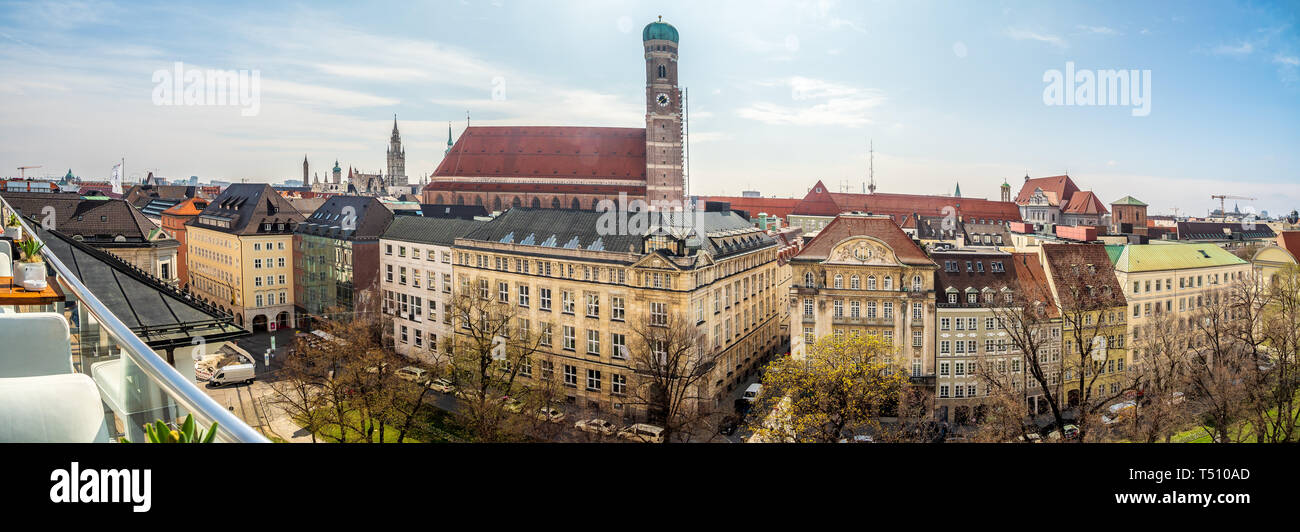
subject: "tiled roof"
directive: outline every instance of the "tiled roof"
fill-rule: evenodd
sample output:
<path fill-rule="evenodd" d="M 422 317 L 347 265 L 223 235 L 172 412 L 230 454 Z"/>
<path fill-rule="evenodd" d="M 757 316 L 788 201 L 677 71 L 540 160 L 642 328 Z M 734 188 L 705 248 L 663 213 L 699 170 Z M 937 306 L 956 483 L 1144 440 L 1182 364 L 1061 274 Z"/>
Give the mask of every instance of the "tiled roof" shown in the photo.
<path fill-rule="evenodd" d="M 183 185 L 155 185 L 139 184 L 129 187 L 122 198 L 138 208 L 142 208 L 152 200 L 160 199 L 171 200 L 175 203 L 197 195 L 199 187 Z"/>
<path fill-rule="evenodd" d="M 163 211 L 163 214 L 178 216 L 193 216 L 198 215 L 207 204 L 207 201 L 200 198 L 189 198 Z"/>
<path fill-rule="evenodd" d="M 270 184 L 236 183 L 229 186 L 219 195 L 211 201 L 201 214 L 187 224 L 231 234 L 248 235 L 263 233 L 279 233 L 292 232 L 294 226 L 303 221 L 303 217 L 292 205 L 289 201 L 274 191 Z M 209 222 L 208 217 L 228 221 L 228 226 L 217 225 Z M 268 231 L 262 228 L 262 224 L 271 224 L 272 229 Z M 280 224 L 280 229 L 275 228 Z"/>
<path fill-rule="evenodd" d="M 646 169 L 646 134 L 644 128 L 569 127 L 496 127 L 474 126 L 466 129 L 435 171 L 433 177 L 473 176 L 512 177 L 550 177 L 644 181 Z"/>
<path fill-rule="evenodd" d="M 1027 179 L 1014 200 L 1017 205 L 1027 205 L 1035 189 L 1042 188 L 1053 200 L 1051 205 L 1058 205 L 1063 202 L 1068 202 L 1079 189 L 1067 175 Z"/>
<path fill-rule="evenodd" d="M 1081 191 L 1072 195 L 1068 203 L 1062 210 L 1066 213 L 1084 215 L 1104 215 L 1109 212 L 1100 199 L 1092 191 Z"/>
<path fill-rule="evenodd" d="M 1037 254 L 1016 252 L 1012 254 L 1012 265 L 1015 269 L 1015 278 L 1020 290 L 1023 295 L 1022 299 L 1030 301 L 1040 301 L 1044 303 L 1044 309 L 1048 318 L 1059 317 L 1059 310 L 1055 305 L 1050 295 L 1050 287 L 1047 280 L 1047 274 Z"/>
<path fill-rule="evenodd" d="M 935 252 L 930 256 L 940 267 L 935 276 L 935 290 L 937 302 L 946 305 L 948 291 L 958 292 L 957 305 L 964 306 L 982 306 L 985 300 L 982 295 L 977 298 L 977 303 L 970 305 L 965 295 L 969 289 L 981 293 L 986 289 L 994 290 L 995 302 L 1001 304 L 1004 300 L 1001 295 L 1003 289 L 1016 290 L 1015 271 L 1011 263 L 1012 257 L 1010 253 L 1002 252 L 956 252 Z"/>
<path fill-rule="evenodd" d="M 905 264 L 933 266 L 935 264 L 893 220 L 885 217 L 858 215 L 838 215 L 814 237 L 794 259 L 799 260 L 825 260 L 836 244 L 852 236 L 869 236 L 881 240 L 891 248 L 900 261 Z"/>
<path fill-rule="evenodd" d="M 396 216 L 381 238 L 386 239 L 433 245 L 450 246 L 456 238 L 461 238 L 483 225 L 486 221 L 478 221 L 470 219 L 425 217 L 421 216 Z"/>
<path fill-rule="evenodd" d="M 1056 288 L 1056 295 L 1061 299 L 1061 304 L 1067 307 L 1075 305 L 1070 287 L 1085 283 L 1096 291 L 1094 297 L 1085 303 L 1090 307 L 1094 305 L 1113 306 L 1121 306 L 1126 304 L 1112 265 L 1104 244 L 1067 244 L 1043 243 L 1042 253 L 1046 260 L 1047 268 Z"/>
<path fill-rule="evenodd" d="M 328 199 L 297 226 L 294 232 L 351 241 L 364 240 L 377 240 L 382 236 L 394 217 L 393 213 L 376 198 L 368 196 L 335 196 Z"/>
<path fill-rule="evenodd" d="M 1114 270 L 1128 272 L 1142 272 L 1187 269 L 1248 264 L 1246 261 L 1216 245 L 1207 243 L 1203 244 L 1162 243 L 1160 244 L 1125 245 L 1119 255 L 1114 260 Z"/>
<path fill-rule="evenodd" d="M 127 242 L 136 243 L 147 242 L 151 232 L 159 227 L 122 199 L 86 199 L 75 193 L 35 193 L 3 192 L 5 199 L 26 216 L 40 220 L 46 207 L 52 207 L 54 227 L 64 234 L 79 236 L 90 242 L 102 241 L 110 243 L 118 236 L 125 238 Z"/>
<path fill-rule="evenodd" d="M 1239 222 L 1177 222 L 1178 240 L 1220 240 L 1243 239 L 1272 239 L 1277 236 L 1268 225 L 1261 223 L 1256 223 L 1252 226 Z"/>
<path fill-rule="evenodd" d="M 1300 231 L 1283 231 L 1278 234 L 1277 244 L 1288 251 L 1294 256 L 1300 256 Z"/>
<path fill-rule="evenodd" d="M 945 208 L 951 208 L 952 212 L 968 220 L 1021 221 L 1018 205 L 1008 202 L 998 202 L 975 198 L 884 193 L 866 194 L 830 192 L 820 180 L 809 192 L 790 212 L 796 215 L 831 216 L 846 212 L 858 212 L 892 216 L 897 224 L 903 224 L 908 216 L 915 214 L 926 216 L 946 216 Z"/>

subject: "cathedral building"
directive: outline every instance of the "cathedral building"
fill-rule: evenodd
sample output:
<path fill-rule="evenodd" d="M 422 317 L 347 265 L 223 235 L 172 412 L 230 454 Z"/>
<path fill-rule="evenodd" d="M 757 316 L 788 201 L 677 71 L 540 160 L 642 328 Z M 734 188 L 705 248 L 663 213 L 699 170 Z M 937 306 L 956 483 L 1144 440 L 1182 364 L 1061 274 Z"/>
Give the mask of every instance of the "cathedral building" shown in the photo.
<path fill-rule="evenodd" d="M 331 172 L 323 182 L 317 174 L 312 180 L 308 179 L 309 164 L 305 155 L 303 163 L 303 174 L 304 184 L 309 184 L 313 192 L 324 193 L 380 196 L 389 195 L 400 196 L 404 194 L 418 193 L 418 188 L 423 182 L 412 184 L 407 177 L 405 168 L 405 152 L 401 138 L 395 115 L 386 158 L 386 174 L 380 172 L 372 173 L 364 173 L 350 166 L 345 181 L 337 159 Z"/>
<path fill-rule="evenodd" d="M 648 24 L 642 32 L 646 79 L 644 128 L 574 127 L 470 126 L 451 147 L 423 190 L 424 203 L 480 205 L 494 211 L 516 206 L 543 208 L 593 209 L 601 199 L 618 200 L 621 194 L 630 199 L 679 204 L 686 198 L 683 167 L 683 105 L 678 78 L 678 30 L 661 20 Z"/>

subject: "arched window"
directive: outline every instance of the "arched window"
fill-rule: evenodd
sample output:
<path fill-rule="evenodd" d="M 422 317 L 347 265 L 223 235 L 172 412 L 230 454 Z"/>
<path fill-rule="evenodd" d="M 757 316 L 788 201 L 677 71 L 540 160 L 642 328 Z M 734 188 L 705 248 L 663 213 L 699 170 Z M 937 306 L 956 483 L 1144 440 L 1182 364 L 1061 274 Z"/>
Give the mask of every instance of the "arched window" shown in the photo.
<path fill-rule="evenodd" d="M 551 204 L 551 208 L 553 209 L 557 209 L 561 208 L 561 205 L 559 200 L 558 197 L 553 197 Z"/>
<path fill-rule="evenodd" d="M 476 196 L 475 199 L 475 205 L 478 206 L 483 206 L 483 200 L 481 196 Z"/>
<path fill-rule="evenodd" d="M 885 276 L 883 279 L 883 289 L 888 291 L 889 290 L 893 290 L 892 276 Z"/>
<path fill-rule="evenodd" d="M 434 203 L 437 204 L 442 204 L 443 202 L 443 197 L 441 194 L 437 194 L 434 199 Z"/>
<path fill-rule="evenodd" d="M 873 275 L 867 277 L 867 290 L 877 290 L 877 281 L 875 276 Z"/>
<path fill-rule="evenodd" d="M 856 290 L 860 289 L 860 280 L 857 275 L 853 275 L 850 279 L 850 289 Z"/>
<path fill-rule="evenodd" d="M 464 205 L 465 201 L 463 196 L 457 196 L 456 199 L 456 204 L 459 205 Z"/>
<path fill-rule="evenodd" d="M 512 207 L 518 207 L 522 206 L 522 202 L 520 198 L 517 196 L 513 198 L 512 203 Z"/>
<path fill-rule="evenodd" d="M 804 283 L 806 288 L 815 288 L 815 280 L 813 272 L 806 272 L 804 278 Z"/>
<path fill-rule="evenodd" d="M 500 197 L 495 197 L 497 198 L 494 198 L 492 203 L 493 207 L 492 207 L 494 211 L 500 211 L 502 206 L 501 202 Z"/>
<path fill-rule="evenodd" d="M 659 65 L 658 68 L 658 77 L 661 78 L 666 78 L 666 67 L 663 65 Z"/>
<path fill-rule="evenodd" d="M 912 282 L 912 290 L 915 292 L 921 292 L 922 288 L 921 276 L 914 276 Z"/>
<path fill-rule="evenodd" d="M 541 208 L 541 204 L 540 199 L 536 197 L 532 199 L 531 203 L 531 207 L 534 208 Z"/>
<path fill-rule="evenodd" d="M 834 285 L 833 285 L 835 289 L 839 289 L 843 288 L 843 276 L 837 273 L 834 277 Z"/>
<path fill-rule="evenodd" d="M 582 208 L 581 207 L 580 202 L 578 198 L 573 198 L 571 202 L 571 209 L 577 210 Z"/>

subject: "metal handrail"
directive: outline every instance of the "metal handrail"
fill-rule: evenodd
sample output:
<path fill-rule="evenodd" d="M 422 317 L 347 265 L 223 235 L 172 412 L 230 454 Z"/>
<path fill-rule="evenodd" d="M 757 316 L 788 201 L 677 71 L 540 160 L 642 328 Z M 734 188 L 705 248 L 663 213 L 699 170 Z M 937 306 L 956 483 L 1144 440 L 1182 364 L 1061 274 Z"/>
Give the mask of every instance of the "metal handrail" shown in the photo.
<path fill-rule="evenodd" d="M 177 371 L 135 334 L 92 293 L 57 257 L 49 248 L 42 246 L 41 253 L 43 259 L 52 266 L 57 275 L 98 321 L 101 328 L 117 341 L 122 353 L 129 358 L 145 375 L 162 388 L 185 410 L 197 413 L 217 423 L 218 438 L 227 441 L 246 443 L 271 443 L 268 439 L 218 403 Z M 24 218 L 19 216 L 25 234 L 40 242 L 40 240 Z M 17 211 L 0 196 L 0 202 L 10 214 Z"/>

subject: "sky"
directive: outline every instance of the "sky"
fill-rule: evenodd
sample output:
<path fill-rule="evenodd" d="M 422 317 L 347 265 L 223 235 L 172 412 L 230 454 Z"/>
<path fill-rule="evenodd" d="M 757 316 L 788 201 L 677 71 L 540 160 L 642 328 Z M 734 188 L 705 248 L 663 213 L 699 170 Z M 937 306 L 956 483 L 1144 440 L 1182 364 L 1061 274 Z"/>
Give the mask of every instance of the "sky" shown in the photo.
<path fill-rule="evenodd" d="M 689 92 L 691 194 L 728 195 L 756 189 L 766 196 L 802 197 L 818 179 L 834 190 L 861 191 L 868 177 L 870 143 L 878 192 L 950 194 L 958 183 L 964 196 L 996 199 L 1004 179 L 1017 189 L 1024 178 L 1065 174 L 1109 203 L 1129 194 L 1151 205 L 1151 213 L 1203 215 L 1217 204 L 1211 193 L 1255 197 L 1228 203 L 1277 215 L 1300 205 L 1300 2 L 1265 2 L 727 1 L 448 0 L 437 2 L 0 2 L 0 175 L 18 175 L 17 166 L 43 165 L 28 174 L 106 179 L 114 162 L 124 158 L 128 175 L 275 182 L 300 178 L 304 154 L 315 172 L 326 173 L 334 162 L 368 172 L 382 171 L 393 117 L 397 115 L 412 178 L 432 173 L 443 156 L 449 127 L 458 138 L 468 114 L 474 125 L 644 126 L 645 73 L 639 31 L 659 15 L 680 31 L 680 82 Z M 190 69 L 258 72 L 260 89 L 256 116 L 239 106 L 157 105 L 158 71 L 172 71 L 177 61 Z M 1069 63 L 1074 71 L 1148 71 L 1149 113 L 1135 117 L 1134 105 L 1047 105 L 1050 71 L 1065 72 Z"/>

